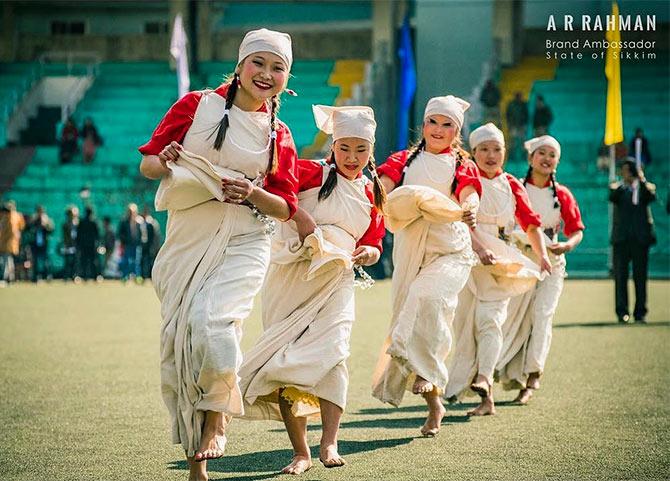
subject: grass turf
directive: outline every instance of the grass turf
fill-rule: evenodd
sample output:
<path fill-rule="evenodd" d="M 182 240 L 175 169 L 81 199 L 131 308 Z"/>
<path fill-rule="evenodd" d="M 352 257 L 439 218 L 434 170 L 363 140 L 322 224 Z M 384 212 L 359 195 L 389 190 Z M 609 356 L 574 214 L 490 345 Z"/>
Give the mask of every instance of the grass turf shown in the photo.
<path fill-rule="evenodd" d="M 384 406 L 369 395 L 370 376 L 388 324 L 390 309 L 390 282 L 382 282 L 369 291 L 357 292 L 358 317 L 352 336 L 349 402 L 340 433 L 340 450 L 349 463 L 343 469 L 327 470 L 319 464 L 299 479 L 312 480 L 575 479 L 670 479 L 669 403 L 670 282 L 651 281 L 649 325 L 620 326 L 613 322 L 613 284 L 607 281 L 568 281 L 565 288 L 555 323 L 553 344 L 542 388 L 527 407 L 505 405 L 517 393 L 497 390 L 498 414 L 493 417 L 467 419 L 467 405 L 450 406 L 440 434 L 434 440 L 417 436 L 426 411 L 419 397 L 407 395 L 401 409 Z M 169 443 L 167 414 L 160 398 L 158 362 L 159 305 L 151 288 L 111 283 L 74 286 L 57 283 L 37 285 L 17 285 L 0 291 L 0 480 L 186 480 L 187 472 L 181 449 Z M 235 421 L 230 428 L 226 457 L 209 463 L 211 479 L 255 480 L 289 476 L 275 474 L 290 460 L 290 445 L 280 423 Z M 248 348 L 261 331 L 257 310 L 245 324 L 244 348 Z M 318 458 L 319 425 L 309 427 L 309 440 Z"/>

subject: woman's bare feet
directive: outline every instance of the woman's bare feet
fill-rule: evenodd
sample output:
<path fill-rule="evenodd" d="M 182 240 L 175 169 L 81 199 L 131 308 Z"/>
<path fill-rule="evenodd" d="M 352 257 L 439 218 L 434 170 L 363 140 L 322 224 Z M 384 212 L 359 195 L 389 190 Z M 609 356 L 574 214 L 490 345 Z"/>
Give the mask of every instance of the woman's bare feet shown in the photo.
<path fill-rule="evenodd" d="M 483 398 L 488 397 L 490 394 L 491 387 L 486 377 L 480 374 L 479 373 L 474 382 L 470 385 L 470 389 L 475 392 Z"/>
<path fill-rule="evenodd" d="M 467 412 L 467 416 L 479 416 L 494 415 L 496 414 L 494 401 L 492 396 L 486 396 L 488 397 L 482 398 L 481 403 L 475 408 Z"/>
<path fill-rule="evenodd" d="M 204 461 L 201 462 L 195 461 L 194 457 L 187 457 L 187 461 L 189 466 L 189 481 L 208 481 L 208 476 L 206 468 L 207 463 Z"/>
<path fill-rule="evenodd" d="M 282 469 L 282 473 L 284 474 L 299 475 L 309 470 L 312 466 L 311 456 L 309 454 L 305 455 L 301 455 L 295 454 L 293 458 L 291 463 Z"/>
<path fill-rule="evenodd" d="M 434 388 L 433 384 L 421 377 L 417 375 L 411 391 L 415 394 L 423 394 L 430 393 Z"/>
<path fill-rule="evenodd" d="M 538 390 L 540 387 L 540 373 L 536 372 L 535 373 L 531 373 L 528 375 L 528 379 L 526 385 L 528 389 Z"/>
<path fill-rule="evenodd" d="M 520 391 L 518 395 L 514 400 L 513 402 L 518 404 L 525 405 L 529 402 L 533 395 L 533 390 L 531 389 L 526 388 L 521 390 Z"/>
<path fill-rule="evenodd" d="M 324 446 L 322 445 L 320 448 L 320 460 L 323 465 L 327 468 L 333 468 L 343 466 L 346 464 L 344 459 L 339 455 L 336 444 L 331 444 Z"/>
<path fill-rule="evenodd" d="M 446 414 L 446 410 L 442 404 L 439 394 L 438 389 L 434 388 L 428 393 L 424 394 L 424 397 L 427 403 L 429 409 L 429 413 L 425 422 L 421 430 L 421 435 L 431 437 L 437 435 L 439 432 L 442 420 Z"/>
<path fill-rule="evenodd" d="M 224 453 L 226 441 L 225 430 L 225 422 L 223 412 L 207 411 L 205 417 L 200 445 L 194 456 L 194 460 L 198 462 L 210 459 L 214 459 L 222 457 Z"/>

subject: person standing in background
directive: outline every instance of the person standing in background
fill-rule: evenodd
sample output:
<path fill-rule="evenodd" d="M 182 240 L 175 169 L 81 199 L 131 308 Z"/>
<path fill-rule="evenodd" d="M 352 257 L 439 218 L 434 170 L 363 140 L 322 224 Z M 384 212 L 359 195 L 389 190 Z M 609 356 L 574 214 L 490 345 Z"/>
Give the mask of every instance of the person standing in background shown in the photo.
<path fill-rule="evenodd" d="M 104 249 L 104 253 L 103 264 L 101 268 L 101 273 L 104 277 L 106 271 L 107 271 L 110 259 L 113 255 L 116 242 L 116 235 L 112 227 L 111 223 L 111 219 L 108 215 L 103 218 L 103 224 L 102 241 Z"/>
<path fill-rule="evenodd" d="M 80 222 L 78 230 L 77 241 L 77 246 L 80 258 L 80 273 L 85 280 L 96 279 L 99 274 L 97 259 L 97 249 L 99 237 L 99 228 L 95 220 L 92 207 L 88 206 L 85 209 L 85 216 Z"/>
<path fill-rule="evenodd" d="M 479 100 L 484 108 L 484 123 L 491 122 L 498 125 L 500 121 L 500 112 L 499 105 L 501 96 L 500 91 L 493 80 L 494 79 L 489 79 L 483 89 Z"/>
<path fill-rule="evenodd" d="M 613 220 L 611 237 L 613 266 L 615 282 L 616 313 L 620 324 L 630 321 L 628 306 L 628 283 L 629 265 L 632 261 L 635 296 L 634 317 L 636 322 L 644 323 L 647 312 L 646 299 L 646 289 L 648 270 L 648 258 L 649 248 L 656 243 L 651 211 L 649 204 L 656 200 L 656 186 L 645 179 L 644 174 L 638 170 L 634 159 L 630 158 L 621 163 L 621 181 L 610 185 L 609 201 L 613 203 Z"/>
<path fill-rule="evenodd" d="M 553 114 L 549 106 L 545 102 L 543 96 L 538 95 L 536 99 L 535 109 L 533 117 L 533 125 L 535 138 L 549 133 L 549 127 L 553 121 Z"/>
<path fill-rule="evenodd" d="M 82 149 L 83 163 L 88 164 L 92 162 L 95 156 L 97 148 L 102 145 L 102 139 L 98 133 L 97 129 L 90 117 L 86 118 L 81 130 L 81 135 L 83 139 Z"/>
<path fill-rule="evenodd" d="M 38 205 L 34 214 L 30 222 L 29 231 L 31 236 L 30 245 L 30 250 L 33 262 L 32 269 L 32 281 L 36 282 L 40 279 L 45 279 L 50 277 L 50 268 L 48 260 L 48 239 L 54 230 L 54 226 L 53 222 L 48 216 L 43 206 Z"/>
<path fill-rule="evenodd" d="M 118 232 L 118 239 L 122 248 L 121 269 L 122 280 L 127 281 L 130 275 L 136 278 L 141 277 L 139 253 L 140 255 L 142 232 L 144 227 L 142 217 L 138 215 L 137 205 L 131 202 L 127 207 L 126 215 L 119 225 Z"/>
<path fill-rule="evenodd" d="M 145 204 L 142 215 L 144 219 L 144 228 L 142 231 L 141 254 L 141 274 L 144 279 L 150 279 L 154 261 L 161 244 L 161 236 L 160 225 L 156 219 L 152 216 L 149 206 Z"/>
<path fill-rule="evenodd" d="M 78 260 L 79 254 L 77 246 L 79 229 L 79 211 L 77 207 L 73 206 L 69 206 L 66 210 L 66 220 L 62 225 L 62 245 L 61 250 L 64 260 L 63 279 L 66 280 L 80 281 L 79 274 L 79 264 Z"/>
<path fill-rule="evenodd" d="M 19 245 L 21 237 L 21 232 L 25 227 L 25 222 L 22 214 L 17 212 L 14 202 L 10 201 L 3 204 L 0 210 L 0 285 L 4 285 L 15 281 L 15 258 L 19 253 Z"/>

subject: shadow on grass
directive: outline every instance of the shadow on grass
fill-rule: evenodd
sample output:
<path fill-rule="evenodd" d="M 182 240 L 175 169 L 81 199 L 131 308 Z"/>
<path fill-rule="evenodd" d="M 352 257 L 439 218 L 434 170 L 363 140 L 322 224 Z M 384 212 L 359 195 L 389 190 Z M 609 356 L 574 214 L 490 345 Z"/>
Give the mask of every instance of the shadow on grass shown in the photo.
<path fill-rule="evenodd" d="M 291 461 L 292 450 L 288 449 L 276 450 L 255 452 L 246 454 L 225 456 L 221 459 L 208 461 L 208 472 L 213 473 L 261 473 L 222 479 L 238 481 L 254 481 L 273 478 L 281 475 L 280 470 Z M 411 437 L 364 441 L 354 441 L 338 440 L 339 453 L 344 456 L 387 448 L 391 448 L 410 443 L 415 438 Z M 168 470 L 188 470 L 188 466 L 185 460 L 168 462 Z M 319 453 L 319 446 L 311 446 L 311 453 L 314 460 L 318 463 Z"/>
<path fill-rule="evenodd" d="M 400 412 L 427 412 L 427 406 L 424 404 L 417 405 L 404 406 L 396 408 L 394 407 L 370 408 L 361 409 L 353 414 L 358 415 L 367 415 L 392 414 Z"/>
<path fill-rule="evenodd" d="M 341 423 L 341 429 L 372 428 L 399 429 L 418 429 L 425 423 L 425 417 L 410 417 L 408 418 L 379 418 L 366 420 L 352 421 Z M 468 416 L 446 416 L 443 420 L 442 425 L 468 422 Z M 310 424 L 307 428 L 308 431 L 321 431 L 321 424 Z M 284 432 L 286 429 L 280 428 L 278 429 L 271 429 L 270 432 Z"/>
<path fill-rule="evenodd" d="M 666 327 L 670 326 L 670 321 L 663 321 L 644 323 L 631 323 L 627 324 L 619 323 L 616 321 L 597 321 L 599 322 L 575 323 L 569 323 L 557 324 L 552 327 L 556 329 L 580 327 L 611 327 L 618 328 L 661 327 Z"/>

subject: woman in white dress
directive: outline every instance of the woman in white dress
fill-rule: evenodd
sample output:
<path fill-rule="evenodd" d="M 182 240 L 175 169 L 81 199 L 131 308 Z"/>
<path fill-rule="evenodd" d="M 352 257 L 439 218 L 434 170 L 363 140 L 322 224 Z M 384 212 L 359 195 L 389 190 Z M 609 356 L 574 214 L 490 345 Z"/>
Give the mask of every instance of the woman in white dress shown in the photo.
<path fill-rule="evenodd" d="M 329 159 L 323 161 L 299 160 L 299 208 L 292 221 L 284 224 L 274 239 L 271 264 L 262 294 L 264 332 L 245 357 L 240 373 L 246 409 L 245 418 L 283 420 L 293 448 L 293 461 L 283 469 L 283 473 L 300 474 L 312 466 L 306 431 L 307 418 L 321 416 L 323 429 L 320 447 L 320 461 L 327 467 L 343 466 L 345 460 L 338 454 L 337 441 L 340 419 L 346 405 L 348 374 L 345 362 L 349 355 L 350 334 L 354 318 L 354 267 L 375 264 L 380 257 L 385 230 L 381 214 L 385 197 L 384 190 L 375 170 L 373 151 L 376 125 L 372 109 L 358 106 L 344 107 L 313 106 L 316 122 L 321 131 L 332 135 L 333 142 Z M 366 166 L 370 171 L 372 182 L 361 174 Z"/>
<path fill-rule="evenodd" d="M 503 329 L 504 341 L 502 353 L 496 370 L 505 389 L 520 389 L 516 402 L 525 405 L 540 386 L 540 377 L 543 373 L 551 342 L 553 318 L 560 298 L 566 273 L 566 262 L 564 254 L 576 248 L 582 240 L 584 227 L 577 202 L 569 189 L 555 181 L 555 173 L 560 160 L 561 148 L 557 140 L 547 134 L 527 141 L 525 147 L 529 155 L 529 168 L 524 182 L 533 210 L 540 215 L 552 266 L 552 273 L 537 284 L 533 290 L 510 301 L 509 315 Z M 561 226 L 567 239 L 559 242 Z M 532 259 L 533 255 L 526 246 L 526 252 Z"/>
<path fill-rule="evenodd" d="M 527 193 L 521 182 L 503 170 L 505 154 L 505 143 L 503 133 L 491 122 L 474 130 L 469 137 L 470 146 L 481 176 L 482 192 L 477 218 L 477 226 L 472 233 L 473 247 L 481 262 L 473 268 L 466 286 L 460 293 L 454 324 L 455 347 L 448 366 L 450 376 L 445 398 L 461 398 L 469 394 L 475 394 L 481 397 L 481 404 L 471 411 L 468 415 L 491 415 L 496 413 L 492 390 L 495 367 L 503 345 L 502 325 L 506 318 L 510 298 L 532 289 L 542 272 L 551 272 L 551 266 L 545 247 L 540 218 L 531 208 Z M 511 246 L 511 235 L 516 223 L 526 232 L 535 254 L 540 261 L 540 266 L 535 265 L 518 250 Z"/>
<path fill-rule="evenodd" d="M 469 103 L 453 96 L 431 98 L 425 109 L 421 141 L 413 149 L 393 153 L 378 170 L 387 192 L 397 190 L 389 195 L 389 207 L 393 198 L 402 198 L 429 199 L 434 212 L 448 212 L 452 206 L 463 212 L 453 221 L 433 222 L 427 217 L 432 213 L 424 210 L 419 218 L 394 232 L 392 295 L 393 313 L 390 329 L 373 376 L 373 397 L 396 406 L 400 405 L 406 389 L 425 398 L 430 412 L 420 432 L 429 437 L 438 433 L 445 411 L 441 398 L 447 385 L 448 375 L 445 363 L 452 344 L 451 326 L 458 301 L 458 295 L 467 280 L 474 261 L 468 225 L 473 225 L 481 187 L 479 171 L 460 146 L 460 133 Z"/>
<path fill-rule="evenodd" d="M 223 456 L 226 423 L 233 416 L 244 413 L 237 375 L 242 358 L 239 345 L 243 322 L 250 313 L 254 297 L 260 289 L 269 263 L 271 217 L 288 220 L 297 208 L 296 152 L 289 129 L 276 118 L 279 96 L 286 87 L 292 62 L 291 41 L 287 34 L 262 29 L 249 32 L 240 45 L 238 63 L 231 81 L 214 90 L 190 92 L 173 105 L 156 129 L 150 141 L 139 149 L 143 156 L 140 169 L 147 178 L 162 179 L 156 201 L 158 209 L 168 209 L 168 222 L 165 242 L 157 256 L 152 275 L 154 286 L 161 303 L 161 372 L 162 394 L 171 416 L 173 442 L 183 445 L 190 467 L 190 479 L 207 480 L 206 460 Z"/>

